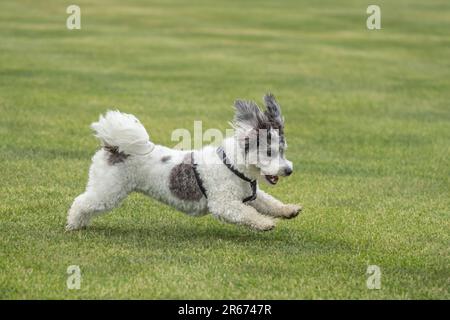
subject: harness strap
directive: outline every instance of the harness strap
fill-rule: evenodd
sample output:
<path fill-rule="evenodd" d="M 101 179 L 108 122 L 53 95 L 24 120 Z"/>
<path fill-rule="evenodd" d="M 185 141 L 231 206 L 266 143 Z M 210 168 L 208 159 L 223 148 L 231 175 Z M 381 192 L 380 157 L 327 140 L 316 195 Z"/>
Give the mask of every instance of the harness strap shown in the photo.
<path fill-rule="evenodd" d="M 195 163 L 194 158 L 194 152 L 191 152 L 191 163 L 195 178 L 198 186 L 203 195 L 207 198 L 206 191 L 203 185 L 203 183 L 198 172 L 197 167 L 197 163 Z"/>
<path fill-rule="evenodd" d="M 252 195 L 243 199 L 243 203 L 250 201 L 255 200 L 257 196 L 257 181 L 255 180 L 250 179 L 240 172 L 235 168 L 233 166 L 230 161 L 227 157 L 223 148 L 224 147 L 219 147 L 216 152 L 223 162 L 227 168 L 240 178 L 245 181 L 250 183 L 252 190 Z"/>

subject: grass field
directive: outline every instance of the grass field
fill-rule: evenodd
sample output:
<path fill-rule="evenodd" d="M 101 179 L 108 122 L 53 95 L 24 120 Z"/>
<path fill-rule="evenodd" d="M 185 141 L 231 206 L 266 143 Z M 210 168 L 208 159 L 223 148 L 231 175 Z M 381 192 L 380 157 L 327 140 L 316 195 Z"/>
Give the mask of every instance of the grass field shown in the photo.
<path fill-rule="evenodd" d="M 81 30 L 66 30 L 66 1 L 1 1 L 0 7 L 0 299 L 42 298 L 148 298 L 387 299 L 450 298 L 450 104 L 450 3 L 446 0 L 378 1 L 382 15 L 382 30 L 366 30 L 366 9 L 370 2 L 358 1 L 118 1 L 77 1 L 82 13 Z M 280 221 L 274 232 L 258 233 L 218 222 L 210 216 L 194 219 L 141 195 L 132 195 L 119 208 L 97 220 L 87 231 L 64 233 L 65 215 L 74 197 L 84 190 L 91 157 L 98 147 L 88 125 L 110 107 L 137 115 L 156 143 L 174 145 L 169 136 L 175 128 L 193 129 L 193 120 L 203 120 L 203 128 L 226 129 L 233 112 L 231 106 L 235 98 L 259 99 L 269 90 L 277 94 L 286 118 L 286 134 L 289 145 L 288 156 L 294 163 L 296 173 L 269 191 L 286 202 L 301 203 L 306 210 L 296 220 Z M 81 290 L 67 290 L 67 266 L 79 264 L 82 274 Z M 366 288 L 368 265 L 379 265 L 382 274 L 380 291 Z"/>

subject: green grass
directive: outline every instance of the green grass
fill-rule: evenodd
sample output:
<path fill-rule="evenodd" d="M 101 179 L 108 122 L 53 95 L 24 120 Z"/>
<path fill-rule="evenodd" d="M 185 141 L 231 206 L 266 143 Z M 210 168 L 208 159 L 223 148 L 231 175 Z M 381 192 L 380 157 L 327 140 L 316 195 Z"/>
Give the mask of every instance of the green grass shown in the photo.
<path fill-rule="evenodd" d="M 450 298 L 450 160 L 450 5 L 447 0 L 379 1 L 382 12 L 382 31 L 368 31 L 365 24 L 368 2 L 360 1 L 125 1 L 77 1 L 82 11 L 82 31 L 67 31 L 65 9 L 72 2 L 19 0 L 0 3 L 0 299 L 39 298 L 274 298 L 303 299 L 318 298 L 385 299 Z M 169 136 L 175 128 L 193 128 L 193 120 L 203 120 L 203 127 L 225 130 L 232 115 L 231 103 L 237 97 L 259 100 L 267 90 L 275 92 L 283 108 L 289 145 L 288 156 L 295 164 L 296 173 L 269 191 L 286 202 L 303 203 L 304 213 L 295 220 L 281 221 L 273 232 L 257 233 L 216 221 L 213 217 L 191 218 L 144 196 L 132 195 L 117 210 L 96 220 L 87 231 L 64 233 L 66 212 L 73 199 L 84 190 L 91 157 L 98 147 L 88 125 L 110 107 L 138 115 L 155 142 L 173 146 Z M 366 289 L 367 265 L 378 265 L 383 273 L 381 290 Z M 66 267 L 79 264 L 82 272 L 81 290 L 66 289 Z"/>

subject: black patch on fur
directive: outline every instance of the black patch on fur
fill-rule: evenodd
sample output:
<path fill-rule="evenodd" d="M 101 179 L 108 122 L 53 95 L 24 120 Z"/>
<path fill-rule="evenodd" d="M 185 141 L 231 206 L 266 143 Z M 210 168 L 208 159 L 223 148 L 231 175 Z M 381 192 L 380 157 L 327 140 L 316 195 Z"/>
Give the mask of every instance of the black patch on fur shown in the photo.
<path fill-rule="evenodd" d="M 167 156 L 163 156 L 161 159 L 161 162 L 165 163 L 169 161 L 171 158 L 171 156 L 169 155 L 165 155 Z"/>
<path fill-rule="evenodd" d="M 267 138 L 265 145 L 267 156 L 271 157 L 274 150 L 271 144 L 272 140 L 271 130 L 277 130 L 279 139 L 278 142 L 278 152 L 283 155 L 286 147 L 286 144 L 284 132 L 284 120 L 281 113 L 281 108 L 273 94 L 268 93 L 263 97 L 265 108 L 264 113 L 254 101 L 236 100 L 235 103 L 235 107 L 236 111 L 233 123 L 237 128 L 242 127 L 246 130 L 249 127 L 254 129 L 245 137 L 240 137 L 240 142 L 244 150 L 245 158 L 254 145 L 250 140 L 256 138 L 256 147 L 259 152 L 260 146 L 260 142 L 265 142 L 261 140 Z"/>
<path fill-rule="evenodd" d="M 251 101 L 240 100 L 236 100 L 234 104 L 236 109 L 235 117 L 234 119 L 234 123 L 245 123 L 256 129 L 264 127 L 264 123 L 268 121 L 267 117 L 263 113 L 255 102 Z"/>
<path fill-rule="evenodd" d="M 190 154 L 187 154 L 183 160 L 183 162 L 177 165 L 171 170 L 169 178 L 169 188 L 173 195 L 182 200 L 198 201 L 202 198 L 203 194 L 201 190 L 198 185 L 195 175 L 192 163 Z"/>
<path fill-rule="evenodd" d="M 250 148 L 250 144 L 249 137 L 245 137 L 245 142 L 244 147 L 245 155 L 246 157 L 249 152 Z"/>
<path fill-rule="evenodd" d="M 126 161 L 124 160 L 130 156 L 122 152 L 119 152 L 118 147 L 114 146 L 110 146 L 106 145 L 105 147 L 104 145 L 104 149 L 109 152 L 108 160 L 108 164 L 113 165 Z"/>
<path fill-rule="evenodd" d="M 274 94 L 269 93 L 264 96 L 264 102 L 266 109 L 263 113 L 256 103 L 252 101 L 236 100 L 235 105 L 236 111 L 234 121 L 236 123 L 245 123 L 258 130 L 267 130 L 268 133 L 272 129 L 278 130 L 280 139 L 280 147 L 283 148 L 285 143 L 284 132 L 284 121 L 281 114 L 281 108 L 276 100 Z"/>
<path fill-rule="evenodd" d="M 280 138 L 280 140 L 284 141 L 284 121 L 281 115 L 281 108 L 275 98 L 273 94 L 269 93 L 264 96 L 264 102 L 267 109 L 264 113 L 268 119 L 268 125 L 274 129 L 278 130 Z"/>
<path fill-rule="evenodd" d="M 269 126 L 274 129 L 278 130 L 279 138 L 280 149 L 284 149 L 285 144 L 284 129 L 284 120 L 281 114 L 281 108 L 277 101 L 275 97 L 272 93 L 269 93 L 264 96 L 264 101 L 266 108 L 265 114 L 268 120 Z M 265 128 L 268 129 L 270 128 Z"/>

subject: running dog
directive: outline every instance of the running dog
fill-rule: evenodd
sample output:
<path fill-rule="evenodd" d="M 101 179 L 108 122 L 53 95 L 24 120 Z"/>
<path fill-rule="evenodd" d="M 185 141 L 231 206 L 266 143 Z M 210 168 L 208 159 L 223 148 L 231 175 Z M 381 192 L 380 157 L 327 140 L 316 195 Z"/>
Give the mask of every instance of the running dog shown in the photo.
<path fill-rule="evenodd" d="M 239 100 L 235 102 L 235 115 L 232 123 L 234 135 L 223 140 L 219 147 L 209 145 L 199 150 L 182 151 L 158 145 L 150 141 L 148 133 L 136 117 L 117 111 L 109 111 L 91 126 L 102 146 L 92 158 L 88 182 L 85 192 L 76 197 L 68 213 L 66 231 L 76 230 L 86 227 L 94 217 L 117 207 L 128 194 L 134 191 L 140 192 L 193 216 L 201 216 L 209 212 L 215 217 L 223 221 L 246 226 L 254 230 L 265 231 L 273 229 L 277 218 L 292 218 L 298 215 L 303 207 L 292 204 L 284 204 L 259 188 L 258 182 L 263 181 L 275 186 L 281 176 L 289 176 L 293 171 L 293 165 L 285 156 L 287 145 L 284 135 L 284 119 L 281 114 L 281 108 L 272 94 L 266 94 L 264 98 L 265 110 L 261 110 L 255 102 Z"/>

